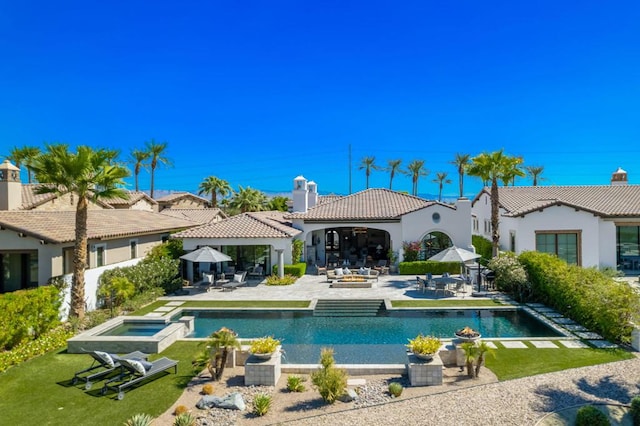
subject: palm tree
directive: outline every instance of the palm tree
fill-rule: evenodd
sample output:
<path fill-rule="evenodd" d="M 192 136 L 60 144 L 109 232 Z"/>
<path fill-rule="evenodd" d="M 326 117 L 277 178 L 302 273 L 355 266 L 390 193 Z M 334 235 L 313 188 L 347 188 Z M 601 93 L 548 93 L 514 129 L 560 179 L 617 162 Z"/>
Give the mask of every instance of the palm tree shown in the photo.
<path fill-rule="evenodd" d="M 378 167 L 375 163 L 375 157 L 373 156 L 371 157 L 364 157 L 361 161 L 361 163 L 359 167 L 359 170 L 365 170 L 366 180 L 366 189 L 369 189 L 369 178 L 372 170 L 380 170 L 379 165 Z"/>
<path fill-rule="evenodd" d="M 439 190 L 438 201 L 442 201 L 442 195 L 443 185 L 446 184 L 450 184 L 451 180 L 447 178 L 448 174 L 445 172 L 436 172 L 436 178 L 432 181 L 439 184 Z"/>
<path fill-rule="evenodd" d="M 495 351 L 487 342 L 481 341 L 477 343 L 477 359 L 475 369 L 475 377 L 478 377 L 482 366 L 487 355 L 494 355 Z"/>
<path fill-rule="evenodd" d="M 40 148 L 32 146 L 25 146 L 23 147 L 15 147 L 11 150 L 10 155 L 6 157 L 15 164 L 19 168 L 23 165 L 26 167 L 28 176 L 28 183 L 32 183 L 32 166 L 35 159 L 40 153 Z"/>
<path fill-rule="evenodd" d="M 505 155 L 502 149 L 491 153 L 482 153 L 473 158 L 467 170 L 468 175 L 479 177 L 484 182 L 491 182 L 491 209 L 492 257 L 498 256 L 500 235 L 499 230 L 499 207 L 498 180 L 503 180 L 505 176 L 524 176 L 523 172 L 519 167 L 522 161 L 520 157 L 512 157 Z"/>
<path fill-rule="evenodd" d="M 211 205 L 214 209 L 218 206 L 217 199 L 217 195 L 224 197 L 231 193 L 231 188 L 229 182 L 225 180 L 218 178 L 214 176 L 209 176 L 200 184 L 198 193 L 201 195 L 204 194 L 211 194 Z"/>
<path fill-rule="evenodd" d="M 421 176 L 427 176 L 429 172 L 424 166 L 425 160 L 414 160 L 407 166 L 408 172 L 412 177 L 412 195 L 417 196 L 418 194 L 418 181 Z"/>
<path fill-rule="evenodd" d="M 222 378 L 228 355 L 230 349 L 241 349 L 240 343 L 235 332 L 225 327 L 223 327 L 211 334 L 207 343 L 207 348 L 209 352 L 209 360 L 207 363 L 207 367 L 211 375 L 213 380 L 218 381 Z"/>
<path fill-rule="evenodd" d="M 284 196 L 273 196 L 268 202 L 267 209 L 273 211 L 280 211 L 287 212 L 289 208 L 288 206 L 289 198 Z"/>
<path fill-rule="evenodd" d="M 546 179 L 541 177 L 541 176 L 544 171 L 544 166 L 526 166 L 525 169 L 527 173 L 532 179 L 532 184 L 533 186 L 537 186 L 538 182 L 538 180 L 544 180 Z"/>
<path fill-rule="evenodd" d="M 396 160 L 388 160 L 387 162 L 388 166 L 383 170 L 390 172 L 390 182 L 389 189 L 392 190 L 392 183 L 396 173 L 401 174 L 406 174 L 406 172 L 399 168 L 402 162 L 401 158 Z"/>
<path fill-rule="evenodd" d="M 126 195 L 120 187 L 125 185 L 124 179 L 129 175 L 128 169 L 114 162 L 115 151 L 104 149 L 95 150 L 87 146 L 79 146 L 75 153 L 69 151 L 68 144 L 52 144 L 46 146 L 46 152 L 36 157 L 32 165 L 36 178 L 40 183 L 36 190 L 38 194 L 53 193 L 60 195 L 70 193 L 78 197 L 76 209 L 75 230 L 75 242 L 73 252 L 73 263 L 74 267 L 72 280 L 70 316 L 83 320 L 85 311 L 85 286 L 84 273 L 87 266 L 87 223 L 89 200 L 95 201 L 103 198 L 120 197 Z"/>
<path fill-rule="evenodd" d="M 465 359 L 465 363 L 467 371 L 467 375 L 471 378 L 476 378 L 476 373 L 474 367 L 474 362 L 479 354 L 478 348 L 475 344 L 475 342 L 465 342 L 460 345 L 464 353 Z"/>
<path fill-rule="evenodd" d="M 148 151 L 133 149 L 130 154 L 130 159 L 129 163 L 133 165 L 133 169 L 135 182 L 135 191 L 138 192 L 139 190 L 139 184 L 138 179 L 140 172 L 142 168 L 148 166 L 145 162 L 151 157 L 151 153 Z"/>
<path fill-rule="evenodd" d="M 464 176 L 470 160 L 470 155 L 461 153 L 455 153 L 455 159 L 450 163 L 456 166 L 459 176 L 459 196 L 460 198 L 464 197 Z"/>
<path fill-rule="evenodd" d="M 266 208 L 267 198 L 263 192 L 249 187 L 244 188 L 240 185 L 238 190 L 229 201 L 229 208 L 236 209 L 242 213 L 257 211 L 261 211 Z"/>
<path fill-rule="evenodd" d="M 146 142 L 146 150 L 151 160 L 150 164 L 151 172 L 150 195 L 152 199 L 154 195 L 154 180 L 155 170 L 159 165 L 163 165 L 170 166 L 171 162 L 168 158 L 164 156 L 165 150 L 167 149 L 168 143 L 166 142 L 158 143 L 153 139 L 149 140 L 151 141 Z"/>
<path fill-rule="evenodd" d="M 519 176 L 524 176 L 524 172 L 519 167 L 523 162 L 522 157 L 509 157 L 505 166 L 505 173 L 502 177 L 502 181 L 505 187 L 510 184 L 515 187 L 516 170 L 519 170 L 520 173 Z"/>

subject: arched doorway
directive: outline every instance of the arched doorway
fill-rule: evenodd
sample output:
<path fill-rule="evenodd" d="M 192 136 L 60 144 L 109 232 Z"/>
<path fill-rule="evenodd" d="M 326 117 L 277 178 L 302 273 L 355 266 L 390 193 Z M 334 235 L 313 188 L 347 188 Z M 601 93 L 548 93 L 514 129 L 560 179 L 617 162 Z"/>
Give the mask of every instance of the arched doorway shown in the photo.
<path fill-rule="evenodd" d="M 324 248 L 326 265 L 331 266 L 339 264 L 345 264 L 357 266 L 375 266 L 380 260 L 387 259 L 389 249 L 391 245 L 389 232 L 382 230 L 373 228 L 361 227 L 336 227 L 324 229 Z"/>
<path fill-rule="evenodd" d="M 421 250 L 419 258 L 423 260 L 426 260 L 445 249 L 449 247 L 453 246 L 451 238 L 446 234 L 442 232 L 438 231 L 434 231 L 427 234 L 422 238 L 421 245 Z"/>

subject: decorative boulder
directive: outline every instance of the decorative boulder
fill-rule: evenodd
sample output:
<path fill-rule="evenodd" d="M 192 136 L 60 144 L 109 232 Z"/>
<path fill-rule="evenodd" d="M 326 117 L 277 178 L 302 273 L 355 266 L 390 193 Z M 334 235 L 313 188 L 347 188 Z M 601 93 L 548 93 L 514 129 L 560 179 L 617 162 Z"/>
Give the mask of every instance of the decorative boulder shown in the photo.
<path fill-rule="evenodd" d="M 245 411 L 246 405 L 241 394 L 236 392 L 235 392 L 223 397 L 219 397 L 208 395 L 203 396 L 197 403 L 196 406 L 199 409 L 214 408 L 221 408 Z"/>
<path fill-rule="evenodd" d="M 351 388 L 347 388 L 344 393 L 345 394 L 341 395 L 339 399 L 343 402 L 351 402 L 355 401 L 359 399 L 359 396 L 355 390 Z"/>

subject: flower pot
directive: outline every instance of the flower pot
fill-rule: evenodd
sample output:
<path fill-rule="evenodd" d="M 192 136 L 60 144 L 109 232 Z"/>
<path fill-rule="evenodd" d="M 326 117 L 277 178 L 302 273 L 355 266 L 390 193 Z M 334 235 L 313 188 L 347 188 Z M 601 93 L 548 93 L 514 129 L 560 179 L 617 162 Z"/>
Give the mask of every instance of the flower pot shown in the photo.
<path fill-rule="evenodd" d="M 429 361 L 433 360 L 433 358 L 434 354 L 424 354 L 414 353 L 415 356 L 420 359 L 425 361 Z"/>
<path fill-rule="evenodd" d="M 455 336 L 459 341 L 464 342 L 474 342 L 480 339 L 481 337 L 480 333 L 476 336 L 471 337 L 469 336 L 463 336 L 456 334 L 455 335 Z"/>
<path fill-rule="evenodd" d="M 252 353 L 251 355 L 258 359 L 265 360 L 269 359 L 273 356 L 275 352 L 270 352 L 272 353 Z"/>

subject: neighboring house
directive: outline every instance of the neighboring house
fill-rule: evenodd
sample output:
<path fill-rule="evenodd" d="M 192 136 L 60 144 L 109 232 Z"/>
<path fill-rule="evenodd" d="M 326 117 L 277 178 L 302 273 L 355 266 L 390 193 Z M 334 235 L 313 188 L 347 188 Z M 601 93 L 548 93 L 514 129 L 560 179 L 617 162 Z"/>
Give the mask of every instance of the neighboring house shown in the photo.
<path fill-rule="evenodd" d="M 169 208 L 176 209 L 203 209 L 209 207 L 209 200 L 206 199 L 188 192 L 176 192 L 156 199 L 159 206 L 159 212 Z"/>
<path fill-rule="evenodd" d="M 612 174 L 611 185 L 583 186 L 553 186 L 499 187 L 500 217 L 500 249 L 519 253 L 533 250 L 555 254 L 570 263 L 588 267 L 613 267 L 629 274 L 638 274 L 640 270 L 640 185 L 629 185 L 626 171 L 619 169 Z M 490 188 L 484 188 L 472 202 L 473 233 L 491 239 L 491 225 L 490 221 L 491 207 Z"/>
<path fill-rule="evenodd" d="M 194 222 L 200 225 L 217 223 L 229 217 L 219 208 L 191 209 L 177 209 L 169 208 L 162 210 L 161 214 Z"/>
<path fill-rule="evenodd" d="M 21 201 L 17 205 L 13 205 L 11 210 L 51 211 L 61 211 L 65 210 L 76 211 L 76 205 L 77 197 L 71 193 L 67 193 L 60 195 L 52 193 L 40 194 L 36 193 L 37 184 L 21 184 Z M 96 202 L 92 201 L 89 202 L 89 209 L 111 209 L 115 208 L 105 201 L 100 200 Z"/>
<path fill-rule="evenodd" d="M 119 197 L 104 199 L 103 202 L 116 209 L 124 209 L 135 210 L 152 211 L 150 212 L 158 211 L 158 203 L 148 195 L 141 191 L 125 191 L 124 197 Z"/>
<path fill-rule="evenodd" d="M 187 251 L 192 251 L 203 246 L 210 246 L 218 249 L 233 258 L 233 263 L 238 270 L 246 270 L 257 265 L 262 265 L 265 271 L 270 271 L 273 265 L 283 265 L 291 262 L 291 247 L 293 239 L 302 232 L 292 227 L 291 221 L 284 218 L 285 213 L 277 211 L 244 213 L 230 217 L 219 222 L 193 228 L 175 234 L 171 237 L 183 239 L 183 248 Z M 194 264 L 192 268 L 184 270 L 185 276 L 191 281 L 197 281 L 201 271 L 218 270 L 222 265 Z"/>

